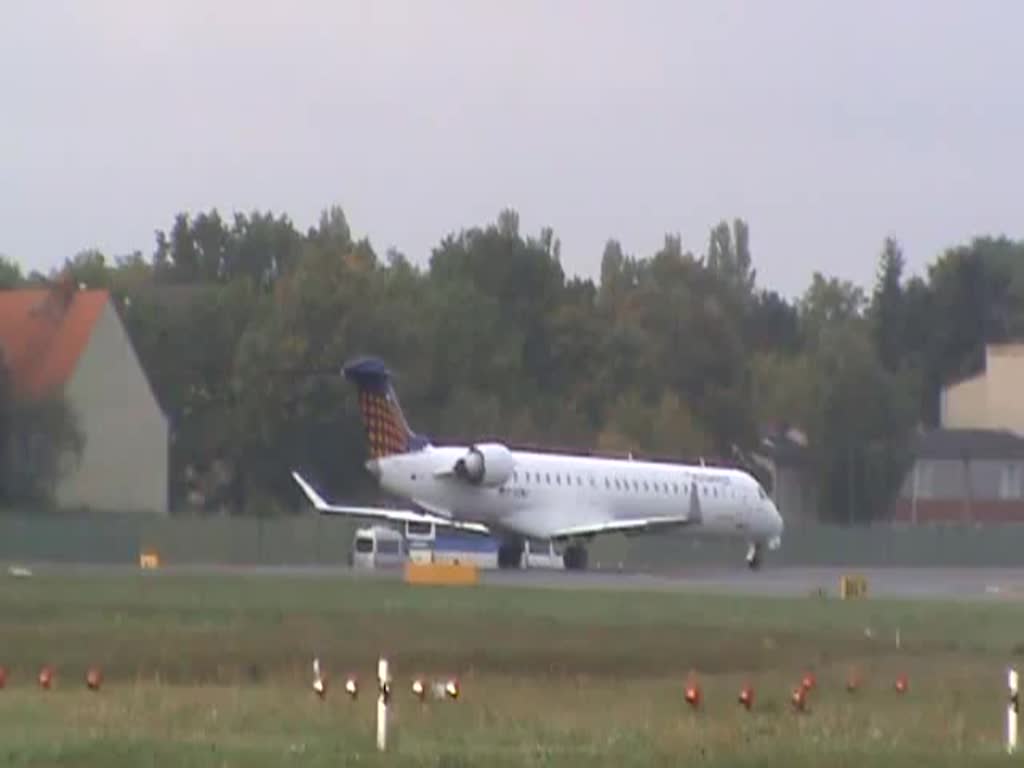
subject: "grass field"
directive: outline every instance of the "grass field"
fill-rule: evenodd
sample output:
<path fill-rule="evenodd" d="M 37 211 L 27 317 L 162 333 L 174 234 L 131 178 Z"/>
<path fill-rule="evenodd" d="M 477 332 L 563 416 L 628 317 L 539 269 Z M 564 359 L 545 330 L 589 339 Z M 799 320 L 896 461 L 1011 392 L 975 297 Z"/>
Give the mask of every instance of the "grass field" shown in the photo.
<path fill-rule="evenodd" d="M 1024 661 L 1024 603 L 956 604 L 721 597 L 660 593 L 536 590 L 507 587 L 439 588 L 327 577 L 83 572 L 0 579 L 0 664 L 8 668 L 7 688 L 0 690 L 0 764 L 26 766 L 335 766 L 339 765 L 440 766 L 678 766 L 950 766 L 1018 764 L 1002 754 L 1006 664 Z M 376 658 L 385 652 L 393 666 L 395 703 L 389 755 L 377 755 L 374 743 Z M 462 699 L 420 704 L 408 690 L 414 674 L 460 676 Z M 788 695 L 807 669 L 818 677 L 806 714 L 793 713 Z M 692 670 L 700 677 L 705 701 L 701 711 L 691 711 L 683 699 L 683 682 Z M 319 654 L 330 681 L 324 702 L 311 692 L 311 658 Z M 89 664 L 101 664 L 106 679 L 100 692 L 87 691 L 83 678 Z M 363 694 L 351 703 L 340 688 L 346 671 L 359 674 Z M 34 680 L 41 664 L 58 670 L 54 690 L 41 691 Z M 736 696 L 747 680 L 756 688 L 753 712 L 744 712 Z M 843 688 L 849 668 L 856 666 L 865 680 L 857 694 Z M 910 690 L 899 696 L 892 685 L 900 672 L 909 675 Z"/>

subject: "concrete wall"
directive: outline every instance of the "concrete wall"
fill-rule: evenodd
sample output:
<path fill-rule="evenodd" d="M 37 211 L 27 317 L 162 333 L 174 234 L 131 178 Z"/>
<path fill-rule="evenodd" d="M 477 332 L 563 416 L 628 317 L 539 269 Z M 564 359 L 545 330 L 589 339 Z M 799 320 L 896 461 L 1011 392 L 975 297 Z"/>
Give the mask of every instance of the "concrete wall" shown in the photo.
<path fill-rule="evenodd" d="M 141 548 L 156 547 L 165 565 L 211 564 L 346 565 L 357 525 L 349 520 L 311 515 L 284 519 L 232 518 L 185 518 L 130 514 L 106 514 L 82 512 L 58 515 L 0 514 L 0 562 L 51 562 L 137 565 Z M 819 525 L 788 525 L 781 549 L 768 555 L 768 565 L 907 566 L 1024 566 L 1024 525 L 977 526 L 955 525 L 880 525 L 849 528 Z M 628 569 L 677 570 L 708 564 L 744 568 L 745 547 L 742 542 L 699 541 L 680 534 L 635 537 L 611 536 L 595 539 L 590 548 L 590 567 L 606 570 Z"/>
<path fill-rule="evenodd" d="M 166 513 L 168 508 L 168 425 L 151 389 L 116 310 L 108 303 L 95 327 L 66 390 L 67 398 L 75 411 L 85 438 L 85 445 L 77 467 L 64 479 L 57 491 L 58 504 L 68 507 L 86 507 L 116 511 L 141 511 Z"/>
<path fill-rule="evenodd" d="M 57 514 L 0 514 L 0 561 L 85 563 L 90 564 L 136 564 L 143 548 L 155 548 L 166 564 L 274 564 L 279 565 L 346 564 L 358 523 L 345 519 L 311 515 L 300 518 L 189 518 L 128 513 L 68 512 Z"/>

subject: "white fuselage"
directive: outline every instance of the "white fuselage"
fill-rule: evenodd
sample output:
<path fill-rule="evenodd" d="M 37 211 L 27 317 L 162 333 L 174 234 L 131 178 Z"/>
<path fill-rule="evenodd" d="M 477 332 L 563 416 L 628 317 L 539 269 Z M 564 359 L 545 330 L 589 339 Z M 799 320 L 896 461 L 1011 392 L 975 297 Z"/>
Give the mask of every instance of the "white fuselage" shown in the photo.
<path fill-rule="evenodd" d="M 778 544 L 784 526 L 775 505 L 752 476 L 740 470 L 689 465 L 601 458 L 562 454 L 513 451 L 515 471 L 504 483 L 492 487 L 468 484 L 446 472 L 458 458 L 466 454 L 467 446 L 446 446 L 390 456 L 371 462 L 382 487 L 430 512 L 456 520 L 483 524 L 496 532 L 540 539 L 552 538 L 553 533 L 578 526 L 630 518 L 679 516 L 691 509 L 694 483 L 700 510 L 698 521 L 682 529 L 695 535 L 732 536 L 752 542 Z"/>

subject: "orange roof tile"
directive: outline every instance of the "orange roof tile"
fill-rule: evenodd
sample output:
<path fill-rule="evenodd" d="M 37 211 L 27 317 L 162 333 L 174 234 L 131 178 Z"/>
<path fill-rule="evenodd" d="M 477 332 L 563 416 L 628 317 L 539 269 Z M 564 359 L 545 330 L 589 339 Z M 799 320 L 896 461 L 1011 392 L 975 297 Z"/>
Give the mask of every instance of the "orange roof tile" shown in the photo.
<path fill-rule="evenodd" d="M 109 292 L 102 290 L 75 291 L 67 285 L 51 288 L 0 291 L 0 345 L 11 373 L 15 396 L 35 398 L 48 395 L 65 384 L 71 376 L 98 320 L 109 299 Z"/>

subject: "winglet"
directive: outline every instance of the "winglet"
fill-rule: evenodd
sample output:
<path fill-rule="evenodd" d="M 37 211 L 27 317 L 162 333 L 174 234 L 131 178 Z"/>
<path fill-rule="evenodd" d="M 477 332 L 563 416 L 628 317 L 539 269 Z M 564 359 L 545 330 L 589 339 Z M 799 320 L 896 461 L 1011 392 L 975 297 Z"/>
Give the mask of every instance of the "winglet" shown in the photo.
<path fill-rule="evenodd" d="M 304 478 L 295 471 L 292 471 L 292 477 L 300 487 L 307 498 L 313 505 L 317 509 L 321 511 L 327 509 L 329 505 L 326 502 L 312 487 Z"/>

